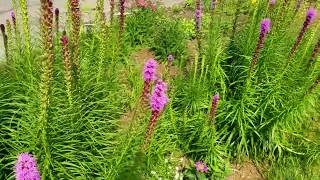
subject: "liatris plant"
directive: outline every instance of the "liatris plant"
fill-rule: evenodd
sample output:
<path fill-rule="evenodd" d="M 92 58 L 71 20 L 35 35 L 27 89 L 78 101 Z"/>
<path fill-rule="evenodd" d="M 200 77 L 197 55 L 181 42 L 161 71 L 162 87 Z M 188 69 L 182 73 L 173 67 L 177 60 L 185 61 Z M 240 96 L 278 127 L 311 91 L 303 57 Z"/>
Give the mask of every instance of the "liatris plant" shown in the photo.
<path fill-rule="evenodd" d="M 212 99 L 212 103 L 210 113 L 210 117 L 212 121 L 213 125 L 215 122 L 214 123 L 215 118 L 217 109 L 219 101 L 219 94 L 215 94 L 217 95 L 214 95 Z"/>
<path fill-rule="evenodd" d="M 29 18 L 27 7 L 27 0 L 19 0 L 21 12 L 22 20 L 22 24 L 25 40 L 25 48 L 28 55 L 30 55 L 31 51 L 31 47 L 30 45 L 31 39 L 30 35 Z"/>
<path fill-rule="evenodd" d="M 5 32 L 5 25 L 3 24 L 1 24 L 0 27 L 3 38 L 4 45 L 5 51 L 5 53 L 7 61 L 9 61 L 9 55 L 8 52 L 9 54 L 8 49 L 8 38 Z"/>
<path fill-rule="evenodd" d="M 37 165 L 35 158 L 31 155 L 27 153 L 21 153 L 18 157 L 18 158 L 15 165 L 15 174 L 16 180 L 40 180 L 41 178 Z"/>
<path fill-rule="evenodd" d="M 197 161 L 195 164 L 196 169 L 198 172 L 207 173 L 208 171 L 208 167 L 205 163 L 201 161 Z"/>
<path fill-rule="evenodd" d="M 303 27 L 302 26 L 301 30 L 297 38 L 296 39 L 294 44 L 290 51 L 289 56 L 289 62 L 290 60 L 296 51 L 299 45 L 300 44 L 303 37 L 309 26 L 314 20 L 316 16 L 316 10 L 312 7 L 308 9 L 305 21 L 304 20 Z"/>
<path fill-rule="evenodd" d="M 168 61 L 168 67 L 171 67 L 173 63 L 174 57 L 172 54 L 170 54 L 167 59 Z"/>
<path fill-rule="evenodd" d="M 153 59 L 149 59 L 145 64 L 143 72 L 144 84 L 143 95 L 142 93 L 143 101 L 145 102 L 147 101 L 150 93 L 151 82 L 156 79 L 156 74 L 157 62 Z"/>
<path fill-rule="evenodd" d="M 261 49 L 263 48 L 266 36 L 270 31 L 271 25 L 271 20 L 268 18 L 261 20 L 260 33 L 259 38 L 252 61 L 251 62 L 249 74 L 250 73 L 253 71 L 255 67 L 260 54 Z"/>
<path fill-rule="evenodd" d="M 119 8 L 120 13 L 120 17 L 119 24 L 120 30 L 119 34 L 120 33 L 119 37 L 121 38 L 124 31 L 125 17 L 125 0 L 119 0 L 119 6 L 120 10 Z"/>
<path fill-rule="evenodd" d="M 75 79 L 78 81 L 75 83 L 78 83 L 80 79 L 80 70 L 79 57 L 79 53 L 80 29 L 80 7 L 79 0 L 71 0 L 71 4 L 72 22 L 72 40 L 73 58 L 73 63 L 75 71 L 74 70 L 75 75 Z"/>
<path fill-rule="evenodd" d="M 165 106 L 168 102 L 168 98 L 166 94 L 167 90 L 167 84 L 161 80 L 157 80 L 156 83 L 156 84 L 151 97 L 150 100 L 150 104 L 152 112 L 151 118 L 150 118 L 148 126 L 145 137 L 144 144 L 144 149 L 146 149 L 147 145 L 148 145 L 151 138 L 152 134 L 154 130 L 158 119 Z"/>
<path fill-rule="evenodd" d="M 59 33 L 59 17 L 60 11 L 59 13 L 59 8 L 56 8 L 55 11 L 55 25 L 57 36 Z"/>
<path fill-rule="evenodd" d="M 45 154 L 45 158 L 43 166 L 43 173 L 45 176 L 50 165 L 51 154 L 48 147 L 47 136 L 47 129 L 48 113 L 50 94 L 51 84 L 53 77 L 54 50 L 53 45 L 53 4 L 51 0 L 41 0 L 41 35 L 43 46 L 43 50 L 45 57 L 42 61 L 41 66 L 41 70 L 42 70 L 41 74 L 40 91 L 40 104 L 39 127 L 39 131 L 41 142 L 41 144 Z"/>
<path fill-rule="evenodd" d="M 68 45 L 68 36 L 67 38 L 65 31 L 64 34 L 61 39 L 62 49 L 63 55 L 64 61 L 63 59 L 64 67 L 66 84 L 67 90 L 67 94 L 69 101 L 70 105 L 72 105 L 72 72 L 70 60 L 70 53 Z"/>
<path fill-rule="evenodd" d="M 115 4 L 115 0 L 110 0 L 110 22 L 113 23 L 114 16 Z"/>

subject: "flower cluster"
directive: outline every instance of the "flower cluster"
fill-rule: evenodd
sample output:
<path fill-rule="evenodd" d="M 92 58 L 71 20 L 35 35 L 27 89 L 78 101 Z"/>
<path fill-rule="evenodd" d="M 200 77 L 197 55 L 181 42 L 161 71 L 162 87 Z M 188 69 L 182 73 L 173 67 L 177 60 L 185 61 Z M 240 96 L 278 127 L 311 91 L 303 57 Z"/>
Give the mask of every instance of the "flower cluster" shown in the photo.
<path fill-rule="evenodd" d="M 156 76 L 155 75 L 157 66 L 157 62 L 153 59 L 150 59 L 145 63 L 143 76 L 145 81 L 155 80 Z"/>
<path fill-rule="evenodd" d="M 142 97 L 144 102 L 147 102 L 150 92 L 151 82 L 156 79 L 156 73 L 157 63 L 154 59 L 150 59 L 145 63 L 143 71 L 144 84 L 144 88 Z"/>
<path fill-rule="evenodd" d="M 145 9 L 149 8 L 153 11 L 156 11 L 157 10 L 157 6 L 156 4 L 151 2 L 152 1 L 147 2 L 144 0 L 136 0 L 136 3 L 137 7 Z"/>
<path fill-rule="evenodd" d="M 27 153 L 23 153 L 19 155 L 15 166 L 15 175 L 17 180 L 39 180 L 41 179 L 40 175 L 35 158 L 31 155 Z"/>
<path fill-rule="evenodd" d="M 166 94 L 167 90 L 167 84 L 161 80 L 157 80 L 156 83 L 154 90 L 150 99 L 150 105 L 153 112 L 161 112 L 165 106 L 168 102 L 168 98 Z"/>
<path fill-rule="evenodd" d="M 195 164 L 196 170 L 199 172 L 207 173 L 208 171 L 208 167 L 205 163 L 201 161 L 197 161 Z"/>

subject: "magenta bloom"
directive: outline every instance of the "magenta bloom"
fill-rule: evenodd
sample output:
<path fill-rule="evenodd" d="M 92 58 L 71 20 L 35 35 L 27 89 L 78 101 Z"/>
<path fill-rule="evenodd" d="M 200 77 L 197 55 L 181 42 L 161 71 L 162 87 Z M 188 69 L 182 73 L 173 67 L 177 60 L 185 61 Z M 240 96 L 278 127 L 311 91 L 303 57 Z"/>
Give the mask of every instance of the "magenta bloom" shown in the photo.
<path fill-rule="evenodd" d="M 264 34 L 271 32 L 270 31 L 271 24 L 271 20 L 268 18 L 264 19 L 261 21 L 261 23 L 260 32 Z"/>
<path fill-rule="evenodd" d="M 208 171 L 208 167 L 205 163 L 201 161 L 197 161 L 195 164 L 196 170 L 199 172 L 207 173 Z"/>
<path fill-rule="evenodd" d="M 305 33 L 307 30 L 309 26 L 314 20 L 316 16 L 317 13 L 315 9 L 311 7 L 310 7 L 307 12 L 306 18 L 303 24 L 302 29 L 301 29 L 299 34 L 295 41 L 295 42 L 289 54 L 289 61 L 290 61 L 292 56 L 293 56 L 301 42 L 303 38 Z"/>
<path fill-rule="evenodd" d="M 276 0 L 270 0 L 269 3 L 272 7 L 273 6 L 276 4 Z"/>
<path fill-rule="evenodd" d="M 13 10 L 10 10 L 10 16 L 13 18 L 15 18 L 15 14 Z"/>
<path fill-rule="evenodd" d="M 166 94 L 167 90 L 167 84 L 161 80 L 157 80 L 156 83 L 155 87 L 153 91 L 152 95 L 150 99 L 150 105 L 153 112 L 161 112 L 165 106 L 168 102 L 168 98 Z"/>
<path fill-rule="evenodd" d="M 310 7 L 307 12 L 306 21 L 309 21 L 307 22 L 312 23 L 314 20 L 317 14 L 316 10 L 314 8 Z"/>
<path fill-rule="evenodd" d="M 38 169 L 37 166 L 36 161 L 33 156 L 27 153 L 23 153 L 18 156 L 18 158 L 15 167 L 16 180 L 41 180 L 40 174 Z"/>
<path fill-rule="evenodd" d="M 154 59 L 150 59 L 145 63 L 143 75 L 144 76 L 144 80 L 147 81 L 155 80 L 156 79 L 156 75 L 155 75 L 156 73 L 157 61 L 154 60 Z"/>

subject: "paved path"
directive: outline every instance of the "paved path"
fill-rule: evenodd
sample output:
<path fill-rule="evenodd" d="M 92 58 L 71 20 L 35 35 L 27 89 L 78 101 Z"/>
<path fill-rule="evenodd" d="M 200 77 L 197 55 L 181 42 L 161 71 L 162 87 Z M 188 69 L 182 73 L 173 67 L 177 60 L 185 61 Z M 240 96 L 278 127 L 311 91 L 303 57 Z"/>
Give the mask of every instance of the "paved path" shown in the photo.
<path fill-rule="evenodd" d="M 30 21 L 32 25 L 38 24 L 39 20 L 39 16 L 40 0 L 27 0 L 28 4 L 28 11 L 30 15 Z M 0 0 L 0 23 L 5 23 L 6 19 L 10 18 L 9 15 L 10 10 L 12 9 L 11 0 Z M 85 14 L 85 19 L 89 19 L 93 16 L 89 14 L 91 13 L 96 4 L 96 0 L 80 0 L 81 2 L 81 9 Z M 53 0 L 54 4 L 54 7 L 58 7 L 59 8 L 61 13 L 65 13 L 66 11 L 65 9 L 67 0 Z M 184 2 L 184 0 L 162 0 L 163 5 L 169 7 L 175 4 L 178 4 Z M 0 58 L 4 56 L 3 49 L 3 44 L 2 37 L 0 37 Z M 106 0 L 105 6 L 106 14 L 109 14 L 109 8 L 110 10 L 109 4 L 109 0 Z"/>

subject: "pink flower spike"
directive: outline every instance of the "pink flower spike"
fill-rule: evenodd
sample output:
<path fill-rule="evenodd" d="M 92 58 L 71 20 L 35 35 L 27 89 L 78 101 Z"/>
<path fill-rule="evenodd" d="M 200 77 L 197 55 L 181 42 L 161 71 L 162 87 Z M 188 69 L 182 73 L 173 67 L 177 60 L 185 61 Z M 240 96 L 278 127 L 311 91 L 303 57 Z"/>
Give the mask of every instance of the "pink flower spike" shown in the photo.
<path fill-rule="evenodd" d="M 19 155 L 15 166 L 15 170 L 16 180 L 41 180 L 40 174 L 38 169 L 37 166 L 35 158 L 31 155 L 27 153 L 23 153 Z"/>
<path fill-rule="evenodd" d="M 143 74 L 145 82 L 146 81 L 154 80 L 156 79 L 156 75 L 157 61 L 154 60 L 154 59 L 150 59 L 145 63 L 144 68 Z"/>
<path fill-rule="evenodd" d="M 266 18 L 262 20 L 261 23 L 260 31 L 262 34 L 269 33 L 270 32 L 271 24 L 271 20 L 268 18 Z"/>
<path fill-rule="evenodd" d="M 165 106 L 168 102 L 169 101 L 167 95 L 166 96 L 167 88 L 167 84 L 161 80 L 157 80 L 156 83 L 156 84 L 151 97 L 150 100 L 150 105 L 153 112 L 161 112 Z"/>
<path fill-rule="evenodd" d="M 310 7 L 307 12 L 307 17 L 306 18 L 310 21 L 308 22 L 313 22 L 317 14 L 316 8 L 315 10 L 313 7 Z"/>

